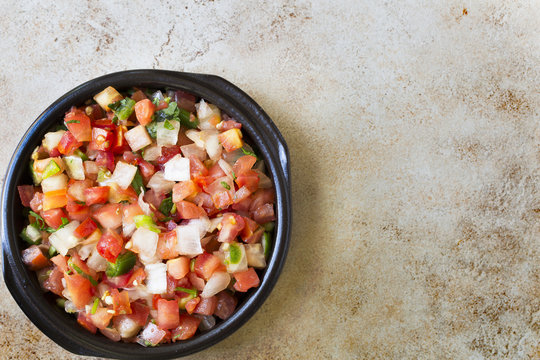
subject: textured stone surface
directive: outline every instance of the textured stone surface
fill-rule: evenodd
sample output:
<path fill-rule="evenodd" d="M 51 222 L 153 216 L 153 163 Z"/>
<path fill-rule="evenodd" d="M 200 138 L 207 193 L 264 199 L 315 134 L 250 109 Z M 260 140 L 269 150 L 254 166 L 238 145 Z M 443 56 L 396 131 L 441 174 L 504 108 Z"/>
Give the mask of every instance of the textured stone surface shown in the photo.
<path fill-rule="evenodd" d="M 539 199 L 540 1 L 325 1 L 307 2 L 269 1 L 175 1 L 165 2 L 131 1 L 129 7 L 108 1 L 68 2 L 4 1 L 0 18 L 0 107 L 3 126 L 0 136 L 4 155 L 11 153 L 27 127 L 48 104 L 76 85 L 104 73 L 133 68 L 159 68 L 217 74 L 229 79 L 254 97 L 272 117 L 289 144 L 292 160 L 294 223 L 289 258 L 275 290 L 257 314 L 247 324 L 225 341 L 191 358 L 196 359 L 331 358 L 505 358 L 524 359 L 540 357 L 540 203 Z M 0 358 L 5 359 L 26 358 L 63 359 L 75 358 L 40 333 L 25 317 L 0 282 Z M 0 171 L 4 174 L 9 158 L 0 157 Z"/>

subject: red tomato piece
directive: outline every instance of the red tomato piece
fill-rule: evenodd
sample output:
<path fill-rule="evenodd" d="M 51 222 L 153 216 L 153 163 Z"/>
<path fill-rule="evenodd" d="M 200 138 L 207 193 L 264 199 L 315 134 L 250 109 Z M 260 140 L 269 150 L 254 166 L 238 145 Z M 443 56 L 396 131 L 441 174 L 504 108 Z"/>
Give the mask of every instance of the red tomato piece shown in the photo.
<path fill-rule="evenodd" d="M 80 110 L 73 107 L 65 116 L 64 120 L 67 127 L 70 133 L 80 142 L 91 141 L 92 139 L 92 129 L 90 119 L 84 112 Z"/>
<path fill-rule="evenodd" d="M 87 180 L 74 181 L 76 180 L 70 180 L 68 184 L 68 189 L 67 191 L 68 195 L 76 200 L 81 202 L 85 202 L 86 200 L 84 193 L 84 190 L 92 186 L 93 186 L 93 181 L 89 179 L 85 179 Z"/>
<path fill-rule="evenodd" d="M 245 223 L 244 227 L 240 233 L 240 235 L 243 241 L 246 241 L 246 239 L 250 238 L 257 229 L 259 226 L 257 223 L 248 217 L 243 217 Z"/>
<path fill-rule="evenodd" d="M 105 329 L 109 324 L 114 314 L 110 314 L 107 310 L 107 308 L 99 308 L 94 312 L 96 313 L 87 315 L 90 320 L 93 324 L 93 325 L 99 329 Z"/>
<path fill-rule="evenodd" d="M 215 180 L 223 177 L 227 175 L 226 174 L 218 163 L 216 163 L 210 168 L 208 172 L 208 176 Z"/>
<path fill-rule="evenodd" d="M 248 171 L 241 175 L 238 175 L 236 179 L 236 183 L 240 188 L 244 187 L 248 189 L 249 191 L 254 192 L 258 189 L 258 186 L 260 179 L 258 175 L 255 171 L 248 170 Z"/>
<path fill-rule="evenodd" d="M 156 171 L 155 166 L 150 163 L 142 159 L 139 162 L 139 169 L 143 178 L 146 182 L 153 176 Z"/>
<path fill-rule="evenodd" d="M 94 212 L 93 217 L 105 228 L 114 229 L 122 225 L 122 219 L 121 204 L 106 204 Z"/>
<path fill-rule="evenodd" d="M 104 274 L 103 277 L 103 281 L 112 288 L 126 288 L 133 274 L 133 270 L 130 270 L 129 272 L 123 275 L 120 275 L 115 277 L 109 278 Z"/>
<path fill-rule="evenodd" d="M 98 253 L 108 261 L 111 262 L 115 262 L 123 247 L 123 240 L 121 236 L 114 231 L 109 229 L 106 233 L 102 235 L 96 247 Z"/>
<path fill-rule="evenodd" d="M 232 129 L 241 129 L 242 125 L 241 123 L 237 122 L 234 120 L 225 120 L 223 121 L 222 122 L 220 128 L 221 131 L 226 131 Z"/>
<path fill-rule="evenodd" d="M 91 150 L 108 151 L 112 147 L 115 140 L 115 137 L 112 131 L 109 131 L 95 126 L 92 130 L 92 140 L 87 149 Z"/>
<path fill-rule="evenodd" d="M 196 297 L 190 300 L 185 304 L 185 308 L 188 313 L 188 314 L 192 314 L 195 310 L 196 309 L 198 304 L 200 303 L 201 299 L 200 297 Z"/>
<path fill-rule="evenodd" d="M 217 304 L 217 300 L 216 296 L 211 296 L 213 297 L 205 298 L 201 298 L 200 302 L 197 306 L 194 311 L 195 313 L 208 316 L 213 314 L 216 308 Z"/>
<path fill-rule="evenodd" d="M 196 102 L 196 97 L 193 95 L 180 90 L 178 90 L 175 94 L 175 99 L 177 103 L 178 107 L 186 110 L 190 112 L 195 112 L 196 110 L 195 104 Z"/>
<path fill-rule="evenodd" d="M 98 151 L 96 159 L 96 164 L 99 166 L 106 167 L 109 171 L 114 172 L 115 166 L 114 154 L 112 152 L 104 151 Z"/>
<path fill-rule="evenodd" d="M 68 291 L 75 306 L 79 309 L 84 309 L 85 305 L 89 304 L 92 298 L 92 286 L 89 280 L 82 276 L 76 273 L 69 275 L 65 272 L 64 277 L 66 283 L 66 287 Z"/>
<path fill-rule="evenodd" d="M 79 312 L 77 318 L 77 322 L 86 329 L 92 333 L 95 334 L 97 330 L 96 326 L 91 321 L 84 312 Z"/>
<path fill-rule="evenodd" d="M 68 201 L 66 205 L 66 209 L 68 212 L 68 216 L 70 220 L 76 220 L 81 222 L 85 220 L 90 217 L 90 210 L 88 206 L 80 204 L 75 201 L 68 198 Z"/>
<path fill-rule="evenodd" d="M 259 227 L 253 232 L 254 233 L 243 241 L 246 243 L 258 243 L 262 237 L 265 231 L 263 227 Z"/>
<path fill-rule="evenodd" d="M 183 278 L 189 273 L 190 269 L 190 258 L 183 256 L 178 257 L 178 258 L 167 261 L 167 271 L 173 278 L 178 280 Z"/>
<path fill-rule="evenodd" d="M 146 324 L 150 309 L 149 307 L 138 302 L 135 302 L 131 303 L 132 313 L 132 314 L 126 316 L 131 316 L 131 317 L 139 326 L 143 326 Z"/>
<path fill-rule="evenodd" d="M 274 203 L 275 201 L 275 193 L 273 189 L 259 189 L 258 191 L 254 193 L 251 197 L 252 200 L 250 204 L 249 211 L 252 212 L 254 211 L 260 206 L 267 203 Z"/>
<path fill-rule="evenodd" d="M 222 265 L 221 259 L 215 255 L 204 252 L 196 257 L 194 268 L 195 273 L 200 277 L 206 280 L 208 280 L 219 266 Z"/>
<path fill-rule="evenodd" d="M 172 331 L 172 341 L 174 342 L 178 340 L 185 340 L 191 338 L 196 332 L 200 323 L 200 319 L 186 314 L 182 314 L 179 318 L 179 326 Z"/>
<path fill-rule="evenodd" d="M 197 274 L 193 272 L 190 272 L 188 275 L 189 280 L 192 285 L 196 289 L 200 291 L 203 291 L 205 284 L 205 280 L 197 276 Z"/>
<path fill-rule="evenodd" d="M 191 155 L 190 157 L 189 155 L 190 165 L 190 174 L 192 179 L 195 179 L 205 177 L 208 175 L 208 169 L 207 169 L 202 161 L 193 155 Z"/>
<path fill-rule="evenodd" d="M 109 188 L 110 186 L 108 201 L 111 203 L 119 203 L 125 201 L 132 203 L 136 203 L 138 199 L 137 193 L 135 191 L 132 186 L 129 186 L 124 190 L 115 183 L 109 183 Z"/>
<path fill-rule="evenodd" d="M 67 193 L 66 189 L 61 189 L 57 190 L 51 191 L 44 193 L 43 198 L 42 207 L 44 211 L 51 210 L 49 209 L 59 208 L 63 207 L 67 205 Z"/>
<path fill-rule="evenodd" d="M 67 257 L 60 255 L 56 255 L 50 259 L 62 272 L 66 272 L 68 269 L 67 261 Z"/>
<path fill-rule="evenodd" d="M 206 215 L 206 212 L 200 207 L 190 202 L 186 201 L 181 201 L 177 203 L 176 202 L 177 211 L 179 215 L 182 219 L 196 219 Z"/>
<path fill-rule="evenodd" d="M 128 131 L 126 126 L 122 125 L 118 125 L 114 131 L 114 139 L 113 144 L 111 149 L 114 154 L 121 154 L 125 152 L 130 150 L 130 148 L 125 139 L 124 134 Z"/>
<path fill-rule="evenodd" d="M 37 245 L 33 245 L 23 250 L 21 254 L 21 258 L 23 262 L 30 270 L 35 271 L 39 270 L 49 265 L 49 261 Z"/>
<path fill-rule="evenodd" d="M 63 275 L 63 271 L 57 266 L 55 266 L 47 279 L 42 285 L 44 289 L 50 291 L 55 294 L 62 297 L 62 293 L 64 289 L 64 287 L 62 283 Z"/>
<path fill-rule="evenodd" d="M 237 299 L 228 292 L 226 291 L 222 291 L 216 295 L 217 301 L 216 308 L 213 315 L 218 317 L 223 320 L 225 320 L 231 316 L 236 308 L 237 304 Z"/>
<path fill-rule="evenodd" d="M 110 131 L 113 131 L 116 127 L 112 120 L 104 118 L 103 119 L 99 119 L 95 120 L 92 124 L 93 127 L 102 129 Z"/>
<path fill-rule="evenodd" d="M 180 146 L 171 146 L 167 147 L 162 147 L 162 155 L 156 159 L 156 163 L 160 164 L 164 164 L 177 154 L 181 154 Z"/>
<path fill-rule="evenodd" d="M 237 160 L 233 166 L 233 170 L 236 175 L 238 176 L 246 174 L 253 166 L 256 163 L 257 159 L 256 157 L 249 155 L 244 155 L 237 159 Z"/>
<path fill-rule="evenodd" d="M 175 184 L 173 188 L 173 192 L 172 199 L 175 203 L 183 200 L 191 196 L 195 195 L 198 191 L 197 185 L 191 180 L 181 181 Z"/>
<path fill-rule="evenodd" d="M 252 213 L 253 218 L 257 223 L 262 224 L 275 220 L 274 208 L 272 204 L 267 203 L 260 206 L 254 211 Z"/>
<path fill-rule="evenodd" d="M 144 99 L 137 102 L 134 107 L 135 112 L 138 122 L 142 125 L 146 125 L 152 121 L 152 117 L 154 113 L 156 108 L 152 101 L 148 99 Z"/>
<path fill-rule="evenodd" d="M 130 305 L 129 297 L 129 293 L 127 291 L 123 291 L 119 292 L 116 288 L 110 291 L 113 301 L 113 309 L 116 315 L 122 315 L 131 314 L 132 312 Z"/>
<path fill-rule="evenodd" d="M 178 300 L 171 300 L 159 299 L 157 302 L 157 312 L 158 310 L 157 319 L 157 324 L 160 328 L 165 329 L 171 329 L 176 328 L 179 324 L 179 311 Z"/>
<path fill-rule="evenodd" d="M 77 140 L 70 131 L 66 131 L 62 137 L 58 145 L 58 150 L 60 154 L 62 154 L 66 155 L 70 153 L 81 146 L 82 146 L 82 143 L 78 141 Z"/>
<path fill-rule="evenodd" d="M 53 209 L 45 211 L 42 212 L 41 215 L 45 221 L 47 225 L 55 229 L 57 229 L 61 224 L 62 226 L 62 218 L 68 219 L 66 218 L 68 218 L 64 211 L 62 209 L 58 208 L 57 209 Z"/>
<path fill-rule="evenodd" d="M 133 271 L 133 272 L 128 281 L 127 286 L 128 287 L 141 285 L 146 277 L 146 273 L 143 268 L 138 268 L 137 270 Z"/>
<path fill-rule="evenodd" d="M 88 275 L 92 277 L 96 277 L 96 275 L 97 275 L 95 270 L 89 268 L 86 263 L 82 260 L 78 254 L 79 253 L 74 253 L 71 257 L 70 259 L 70 263 L 72 263 L 76 266 L 83 272 Z M 74 270 L 75 268 L 74 267 L 68 264 L 68 266 L 72 267 Z"/>
<path fill-rule="evenodd" d="M 236 280 L 234 287 L 237 291 L 241 292 L 245 292 L 253 287 L 258 287 L 260 283 L 259 277 L 253 268 L 248 268 L 247 270 L 235 273 L 233 275 Z"/>
<path fill-rule="evenodd" d="M 109 186 L 99 186 L 97 187 L 91 187 L 84 190 L 84 195 L 86 199 L 86 205 L 90 206 L 91 205 L 95 204 L 106 203 L 108 200 L 109 194 L 109 190 L 110 190 Z"/>
<path fill-rule="evenodd" d="M 177 240 L 176 229 L 166 233 L 161 233 L 159 236 L 156 253 L 160 258 L 165 259 L 173 259 L 179 256 L 179 253 L 177 249 Z"/>
<path fill-rule="evenodd" d="M 30 185 L 21 185 L 17 187 L 19 195 L 22 205 L 26 207 L 30 207 L 30 203 L 32 200 L 34 196 L 35 192 L 35 190 L 34 186 Z"/>
<path fill-rule="evenodd" d="M 91 104 L 86 107 L 84 113 L 89 117 L 91 121 L 94 121 L 103 117 L 103 113 L 101 107 L 97 104 Z"/>
<path fill-rule="evenodd" d="M 74 233 L 77 237 L 81 238 L 85 238 L 90 235 L 98 228 L 94 221 L 90 218 L 86 218 L 75 230 Z"/>
<path fill-rule="evenodd" d="M 218 240 L 220 242 L 232 242 L 245 227 L 245 222 L 243 217 L 237 214 L 233 213 L 226 213 L 223 217 L 221 223 L 221 229 L 219 233 Z"/>

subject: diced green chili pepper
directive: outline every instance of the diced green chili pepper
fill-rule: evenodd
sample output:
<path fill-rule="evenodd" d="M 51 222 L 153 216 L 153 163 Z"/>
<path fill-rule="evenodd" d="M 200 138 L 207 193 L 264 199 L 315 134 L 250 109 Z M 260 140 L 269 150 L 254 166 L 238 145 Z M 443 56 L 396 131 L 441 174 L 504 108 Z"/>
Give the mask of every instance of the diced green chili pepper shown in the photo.
<path fill-rule="evenodd" d="M 179 112 L 178 113 L 178 118 L 180 119 L 180 123 L 184 126 L 192 129 L 196 128 L 199 124 L 199 122 L 198 118 L 193 115 L 193 114 L 186 110 L 181 108 L 178 108 Z"/>
<path fill-rule="evenodd" d="M 61 169 L 57 163 L 53 160 L 51 160 L 44 169 L 42 179 L 45 179 L 49 177 L 53 176 L 57 174 L 61 171 Z"/>
<path fill-rule="evenodd" d="M 267 258 L 269 254 L 271 246 L 271 241 L 270 234 L 269 232 L 265 232 L 263 235 L 262 244 L 265 258 Z"/>
<path fill-rule="evenodd" d="M 82 269 L 73 263 L 71 259 L 67 261 L 68 266 L 69 266 L 74 269 L 77 273 L 90 281 L 92 285 L 97 286 L 98 284 L 98 282 L 89 275 L 82 271 Z"/>
<path fill-rule="evenodd" d="M 151 138 L 156 139 L 157 137 L 157 128 L 158 122 L 154 120 L 155 121 L 153 121 L 146 125 L 146 129 Z"/>
<path fill-rule="evenodd" d="M 134 100 L 128 97 L 125 98 L 112 104 L 108 105 L 111 110 L 113 110 L 116 116 L 119 120 L 125 120 L 129 118 L 133 112 L 134 108 L 135 102 Z"/>
<path fill-rule="evenodd" d="M 195 296 L 191 294 L 185 297 L 181 297 L 183 298 L 178 299 L 179 308 L 183 310 L 185 309 L 185 305 L 191 300 L 197 296 Z"/>
<path fill-rule="evenodd" d="M 98 182 L 103 182 L 111 178 L 112 174 L 111 173 L 108 169 L 104 168 L 99 168 L 97 179 Z"/>
<path fill-rule="evenodd" d="M 88 156 L 85 153 L 78 149 L 77 148 L 74 152 L 74 156 L 75 155 L 79 157 L 84 161 L 85 161 L 89 160 Z"/>
<path fill-rule="evenodd" d="M 95 298 L 93 304 L 91 311 L 91 313 L 92 315 L 96 313 L 99 303 L 99 298 Z"/>
<path fill-rule="evenodd" d="M 137 228 L 143 227 L 151 231 L 158 233 L 162 232 L 161 231 L 156 225 L 151 217 L 147 215 L 138 215 L 133 217 L 134 222 Z"/>
<path fill-rule="evenodd" d="M 194 272 L 195 260 L 195 258 L 193 258 L 192 260 L 191 258 L 190 265 L 190 271 L 193 272 Z"/>
<path fill-rule="evenodd" d="M 229 184 L 227 182 L 223 181 L 220 182 L 220 183 L 226 190 L 230 190 L 231 189 Z"/>
<path fill-rule="evenodd" d="M 180 291 L 186 293 L 195 297 L 199 294 L 198 293 L 196 289 L 190 289 L 181 287 L 177 287 L 176 286 L 175 291 Z"/>
<path fill-rule="evenodd" d="M 65 302 L 66 300 L 62 298 L 57 298 L 56 301 L 57 306 L 62 307 L 60 308 L 65 308 Z"/>
<path fill-rule="evenodd" d="M 57 251 L 55 247 L 51 245 L 50 246 L 48 252 L 50 258 L 56 255 L 57 253 Z"/>
<path fill-rule="evenodd" d="M 242 253 L 241 249 L 238 245 L 234 244 L 230 244 L 229 251 L 229 260 L 231 264 L 237 264 L 241 261 L 242 257 Z"/>
<path fill-rule="evenodd" d="M 109 262 L 106 271 L 106 275 L 109 277 L 114 277 L 122 275 L 130 271 L 133 267 L 135 265 L 137 256 L 132 252 L 129 251 L 125 253 L 118 256 L 115 263 Z"/>
<path fill-rule="evenodd" d="M 173 125 L 168 121 L 170 120 L 165 120 L 164 125 L 163 125 L 165 129 L 169 130 L 173 130 L 175 129 Z"/>
<path fill-rule="evenodd" d="M 252 151 L 247 150 L 242 147 L 241 150 L 245 155 L 250 155 L 255 157 L 258 158 L 256 154 Z"/>
<path fill-rule="evenodd" d="M 268 222 L 262 225 L 266 232 L 269 232 L 273 230 L 275 226 L 275 222 L 271 222 L 273 221 L 269 222 Z"/>

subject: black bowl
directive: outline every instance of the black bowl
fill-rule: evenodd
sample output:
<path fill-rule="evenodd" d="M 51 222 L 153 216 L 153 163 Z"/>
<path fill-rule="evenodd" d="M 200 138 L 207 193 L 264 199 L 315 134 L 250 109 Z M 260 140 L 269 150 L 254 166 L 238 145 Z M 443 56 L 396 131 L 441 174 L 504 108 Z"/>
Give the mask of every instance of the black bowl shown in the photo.
<path fill-rule="evenodd" d="M 21 309 L 40 330 L 62 347 L 76 354 L 114 358 L 139 359 L 165 359 L 183 356 L 205 349 L 232 334 L 254 314 L 268 296 L 276 283 L 286 258 L 291 228 L 291 202 L 289 172 L 289 156 L 287 146 L 282 136 L 269 117 L 256 102 L 236 86 L 218 76 L 157 70 L 131 70 L 106 75 L 87 82 L 66 93 L 41 114 L 24 135 L 14 153 L 7 170 L 2 195 L 2 216 L 3 272 L 6 285 Z M 276 190 L 276 226 L 274 232 L 273 246 L 266 269 L 261 272 L 261 282 L 259 287 L 248 292 L 241 300 L 234 314 L 211 330 L 185 341 L 153 347 L 144 347 L 137 344 L 115 343 L 101 335 L 93 335 L 77 324 L 75 318 L 56 306 L 52 298 L 43 293 L 34 273 L 26 269 L 21 260 L 20 254 L 24 247 L 18 235 L 23 227 L 22 206 L 18 196 L 17 185 L 31 184 L 31 177 L 27 170 L 32 151 L 41 141 L 45 133 L 60 123 L 66 111 L 73 105 L 79 105 L 109 85 L 121 90 L 134 86 L 140 87 L 181 89 L 203 98 L 216 105 L 241 123 L 250 144 L 264 159 Z"/>

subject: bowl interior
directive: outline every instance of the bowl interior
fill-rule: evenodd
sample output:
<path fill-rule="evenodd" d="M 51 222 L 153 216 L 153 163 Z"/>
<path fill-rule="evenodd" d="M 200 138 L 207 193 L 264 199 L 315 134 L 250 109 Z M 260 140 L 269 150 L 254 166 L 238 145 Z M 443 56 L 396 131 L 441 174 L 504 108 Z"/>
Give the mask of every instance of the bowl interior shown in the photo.
<path fill-rule="evenodd" d="M 3 266 L 6 285 L 22 309 L 34 324 L 48 336 L 66 349 L 77 354 L 118 358 L 143 359 L 151 355 L 157 358 L 171 358 L 189 354 L 204 349 L 231 334 L 250 318 L 266 298 L 276 282 L 286 257 L 290 233 L 291 213 L 288 149 L 281 135 L 266 113 L 247 95 L 235 86 L 216 76 L 155 70 L 135 70 L 106 75 L 83 84 L 64 95 L 43 112 L 25 134 L 15 151 L 8 168 L 2 195 Z M 115 343 L 100 334 L 94 336 L 75 323 L 76 319 L 55 305 L 55 296 L 43 293 L 35 275 L 24 267 L 19 255 L 25 247 L 18 235 L 24 226 L 23 207 L 18 197 L 17 185 L 32 184 L 28 166 L 32 150 L 41 143 L 44 134 L 60 124 L 66 111 L 73 105 L 79 106 L 109 85 L 121 91 L 134 86 L 161 89 L 167 88 L 184 90 L 213 103 L 242 124 L 247 141 L 264 160 L 270 177 L 273 181 L 276 191 L 276 224 L 273 235 L 273 245 L 266 268 L 259 272 L 261 283 L 259 287 L 240 298 L 236 312 L 228 319 L 219 323 L 211 330 L 186 341 L 146 348 L 137 344 Z"/>

